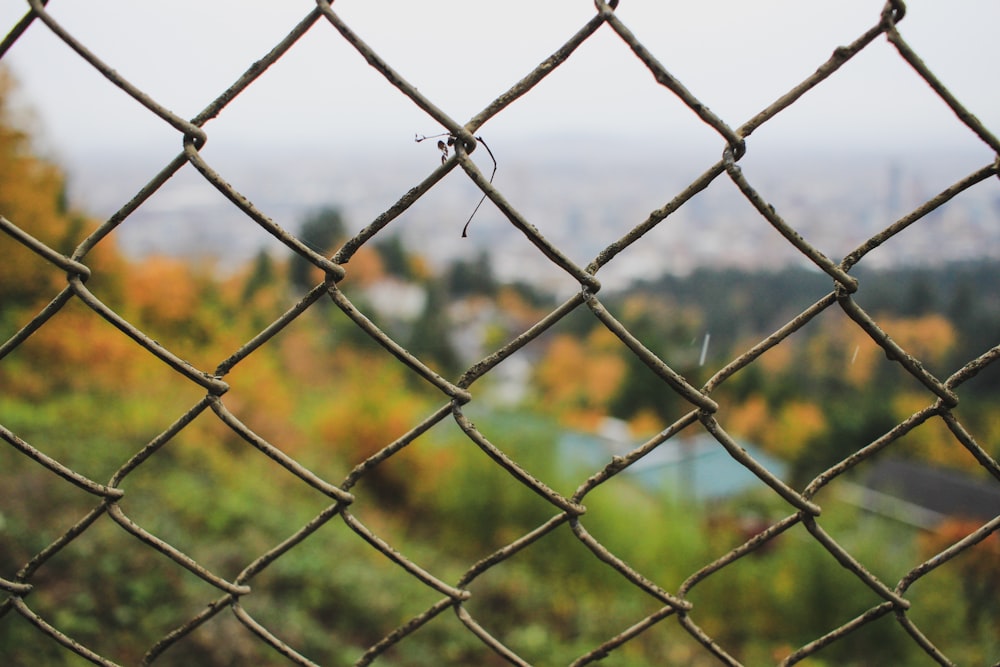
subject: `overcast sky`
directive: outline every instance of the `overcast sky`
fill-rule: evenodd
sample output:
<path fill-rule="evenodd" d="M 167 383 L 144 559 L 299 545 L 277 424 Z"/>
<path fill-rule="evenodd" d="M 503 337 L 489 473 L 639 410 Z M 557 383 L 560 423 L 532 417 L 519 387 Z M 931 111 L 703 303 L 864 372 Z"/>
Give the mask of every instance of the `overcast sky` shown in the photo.
<path fill-rule="evenodd" d="M 849 43 L 878 21 L 881 0 L 719 0 L 712 2 L 621 0 L 618 15 L 671 73 L 732 127 L 738 126 L 814 71 L 838 46 Z M 540 0 L 528 3 L 475 0 L 338 0 L 333 8 L 392 66 L 457 121 L 465 122 L 564 43 L 594 12 L 591 0 Z M 177 114 L 191 118 L 280 40 L 315 5 L 309 0 L 52 0 L 48 6 L 53 17 L 117 71 Z M 316 25 L 291 52 L 207 126 L 209 145 L 253 147 L 346 145 L 391 146 L 441 129 L 379 76 L 325 21 Z M 540 137 L 575 136 L 594 141 L 640 136 L 657 143 L 721 142 L 660 85 L 606 25 L 541 85 L 481 129 L 489 137 L 537 141 Z M 893 146 L 980 146 L 882 37 L 835 76 L 754 134 L 780 145 L 828 147 L 863 144 Z M 13 70 L 50 149 L 67 157 L 155 145 L 174 155 L 181 144 L 175 131 L 112 86 L 37 21 L 1 61 Z M 912 0 L 899 30 L 962 102 L 995 133 L 1000 132 L 1000 88 L 995 67 L 1000 4 L 997 0 Z M 5 34 L 28 7 L 19 0 L 1 0 L 0 28 Z"/>

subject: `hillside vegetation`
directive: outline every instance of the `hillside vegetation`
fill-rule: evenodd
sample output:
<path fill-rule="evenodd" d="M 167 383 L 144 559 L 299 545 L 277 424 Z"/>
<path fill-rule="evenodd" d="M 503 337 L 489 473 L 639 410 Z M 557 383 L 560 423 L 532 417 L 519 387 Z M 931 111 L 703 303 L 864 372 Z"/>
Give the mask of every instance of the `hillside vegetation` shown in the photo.
<path fill-rule="evenodd" d="M 74 297 L 53 318 L 0 358 L 0 578 L 14 581 L 30 569 L 28 606 L 60 631 L 120 664 L 138 664 L 151 645 L 222 595 L 103 516 L 48 561 L 27 564 L 101 503 L 11 446 L 15 438 L 100 484 L 118 476 L 122 511 L 136 523 L 228 580 L 328 508 L 331 500 L 285 471 L 206 408 L 173 438 L 163 434 L 204 397 L 204 390 L 172 370 Z M 339 485 L 359 465 L 447 403 L 446 398 L 378 346 L 334 305 L 324 299 L 233 368 L 221 404 L 248 428 L 323 479 Z M 716 389 L 726 430 L 789 462 L 796 488 L 934 400 L 835 308 Z M 595 430 L 610 416 L 627 422 L 637 443 L 691 410 L 584 308 L 523 349 L 531 370 L 511 394 L 490 376 L 475 384 L 468 412 L 479 430 L 532 474 L 568 496 L 593 473 L 559 457 L 555 444 L 566 429 Z M 419 566 L 452 585 L 473 565 L 559 513 L 502 470 L 447 419 L 359 478 L 352 515 Z M 210 372 L 297 302 L 322 276 L 306 262 L 263 254 L 231 276 L 170 257 L 130 258 L 117 251 L 112 233 L 81 260 L 93 271 L 86 287 L 103 303 L 196 368 Z M 242 607 L 296 650 L 320 664 L 351 664 L 370 646 L 442 597 L 377 552 L 336 516 L 256 575 Z M 525 330 L 557 305 L 543 289 L 495 280 L 487 254 L 436 273 L 391 235 L 363 247 L 352 259 L 343 291 L 383 329 L 438 372 L 454 381 L 471 364 Z M 482 626 L 534 664 L 566 664 L 661 607 L 593 556 L 565 526 L 470 582 L 467 609 Z M 693 619 L 744 664 L 769 664 L 881 602 L 799 527 L 692 589 Z M 696 385 L 832 289 L 828 277 L 790 270 L 767 274 L 705 271 L 660 279 L 600 299 L 641 341 Z M 748 538 L 745 517 L 774 521 L 794 511 L 766 489 L 705 507 L 616 478 L 586 497 L 585 529 L 667 591 Z M 857 274 L 864 288 L 857 299 L 895 339 L 941 379 L 996 344 L 1000 323 L 1000 266 L 980 264 Z M 949 656 L 967 665 L 996 661 L 1000 593 L 996 536 L 913 587 L 913 618 Z M 62 253 L 71 254 L 98 225 L 66 204 L 64 174 L 39 156 L 4 104 L 11 83 L 0 86 L 0 215 Z M 887 583 L 959 538 L 922 535 L 839 508 L 823 514 L 824 527 Z M 66 287 L 65 273 L 0 233 L 0 345 L 12 337 Z M 163 654 L 163 665 L 286 664 L 225 611 Z M 505 664 L 446 611 L 383 656 L 385 665 Z M 890 615 L 821 651 L 814 665 L 925 664 L 929 660 Z M 715 664 L 715 659 L 669 618 L 613 653 L 612 665 Z M 11 608 L 0 591 L 0 653 L 6 664 L 84 665 Z M 989 367 L 961 390 L 961 423 L 997 456 L 1000 373 Z M 896 454 L 983 476 L 982 468 L 936 420 L 907 435 Z M 302 222 L 301 235 L 329 253 L 344 239 L 344 223 L 333 203 Z M 379 305 L 378 290 L 385 285 L 421 296 L 415 313 Z M 135 470 L 122 467 L 151 444 L 159 448 Z"/>

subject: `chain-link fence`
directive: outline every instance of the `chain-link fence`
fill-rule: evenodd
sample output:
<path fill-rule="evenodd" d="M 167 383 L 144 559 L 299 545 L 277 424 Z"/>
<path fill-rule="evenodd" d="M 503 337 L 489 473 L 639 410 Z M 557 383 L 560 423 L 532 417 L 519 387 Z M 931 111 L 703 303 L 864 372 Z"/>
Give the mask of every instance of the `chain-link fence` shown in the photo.
<path fill-rule="evenodd" d="M 878 40 L 887 40 L 965 127 L 1000 157 L 1000 142 L 924 63 L 897 28 L 907 9 L 900 0 L 888 1 L 870 28 L 848 45 L 839 47 L 814 73 L 738 127 L 717 116 L 659 61 L 616 14 L 618 0 L 596 0 L 593 16 L 555 52 L 468 121 L 459 123 L 402 77 L 345 22 L 328 0 L 321 0 L 278 44 L 192 119 L 181 118 L 119 74 L 51 16 L 44 0 L 28 0 L 29 10 L 0 45 L 1 58 L 29 31 L 50 31 L 134 101 L 176 130 L 184 149 L 68 256 L 32 236 L 32 220 L 0 218 L 3 232 L 66 276 L 65 285 L 45 307 L 0 346 L 0 361 L 47 328 L 56 327 L 62 309 L 84 305 L 204 394 L 169 427 L 135 450 L 106 481 L 91 479 L 48 455 L 45 442 L 30 442 L 0 423 L 3 445 L 96 499 L 96 505 L 13 572 L 0 572 L 0 624 L 29 623 L 32 642 L 56 643 L 94 664 L 115 665 L 120 656 L 102 655 L 72 636 L 65 616 L 36 612 L 31 601 L 39 586 L 56 585 L 60 555 L 94 528 L 111 525 L 134 536 L 129 549 L 154 550 L 215 589 L 199 613 L 175 612 L 175 627 L 150 646 L 141 663 L 168 662 L 173 650 L 226 614 L 289 662 L 306 665 L 334 658 L 304 656 L 296 644 L 294 627 L 254 618 L 245 606 L 262 574 L 340 522 L 438 599 L 392 624 L 394 629 L 365 641 L 356 665 L 377 661 L 404 664 L 411 639 L 451 613 L 459 620 L 452 630 L 490 649 L 492 658 L 523 666 L 536 659 L 511 647 L 514 642 L 475 612 L 475 581 L 496 576 L 553 535 L 575 539 L 595 562 L 654 608 L 636 615 L 627 626 L 602 628 L 606 635 L 581 652 L 573 664 L 627 659 L 629 644 L 672 627 L 671 642 L 693 640 L 703 658 L 735 665 L 744 660 L 706 624 L 695 593 L 723 572 L 740 568 L 786 533 L 801 536 L 796 548 L 823 548 L 830 568 L 844 568 L 873 595 L 869 609 L 774 659 L 788 665 L 819 655 L 829 644 L 849 644 L 870 625 L 893 622 L 933 663 L 952 664 L 951 658 L 935 645 L 933 628 L 918 627 L 907 592 L 946 563 L 975 548 L 1000 528 L 1000 515 L 977 526 L 931 558 L 913 565 L 897 582 L 884 581 L 826 528 L 817 495 L 832 482 L 868 463 L 926 421 L 941 421 L 951 434 L 955 448 L 972 454 L 991 480 L 1000 480 L 1000 464 L 956 415 L 964 384 L 1000 357 L 1000 346 L 975 353 L 947 378 L 939 378 L 892 338 L 856 300 L 867 284 L 850 272 L 878 248 L 967 190 L 998 175 L 1000 160 L 980 167 L 872 236 L 837 263 L 772 206 L 740 167 L 748 137 Z M 327 23 L 383 77 L 445 130 L 440 164 L 328 258 L 278 224 L 224 179 L 200 152 L 210 135 L 204 129 L 317 23 Z M 478 130 L 572 58 L 576 49 L 601 30 L 621 40 L 654 78 L 718 136 L 721 157 L 677 194 L 665 193 L 664 203 L 582 266 L 550 242 L 470 157 L 484 146 Z M 453 378 L 444 377 L 386 333 L 339 285 L 351 272 L 350 260 L 455 169 L 460 169 L 544 257 L 578 284 L 576 294 Z M 191 165 L 254 224 L 319 269 L 326 278 L 214 368 L 196 367 L 105 303 L 87 284 L 95 272 L 88 261 L 106 238 L 186 165 Z M 768 224 L 830 280 L 830 292 L 726 364 L 698 388 L 617 319 L 602 301 L 600 271 L 659 225 L 671 225 L 673 214 L 716 181 L 731 181 Z M 468 415 L 477 400 L 477 383 L 567 317 L 591 314 L 687 406 L 686 414 L 650 440 L 596 469 L 572 493 L 561 493 L 512 456 L 505 432 L 477 428 Z M 433 388 L 441 406 L 360 463 L 343 479 L 324 479 L 290 453 L 289 443 L 272 443 L 243 423 L 225 402 L 232 372 L 324 300 L 330 300 L 362 333 Z M 839 311 L 852 321 L 926 392 L 927 404 L 872 441 L 852 443 L 854 452 L 797 489 L 768 470 L 726 432 L 727 413 L 712 396 L 717 389 L 826 311 Z M 787 506 L 787 517 L 761 525 L 742 543 L 693 572 L 677 587 L 639 569 L 588 529 L 588 502 L 601 487 L 673 439 L 700 430 L 761 481 Z M 287 539 L 265 546 L 234 573 L 202 563 L 126 513 L 129 497 L 122 487 L 127 478 L 164 457 L 165 446 L 203 414 L 211 416 L 331 503 L 307 521 L 289 528 Z M 424 565 L 391 535 L 381 534 L 378 520 L 361 522 L 357 511 L 367 498 L 354 492 L 358 485 L 437 425 L 451 420 L 494 465 L 546 502 L 549 518 L 524 534 L 510 535 L 503 545 L 456 576 Z M 331 552 L 330 569 L 350 555 Z M 755 597 L 755 590 L 733 590 L 732 597 Z M 553 575 L 552 587 L 571 586 Z M 443 645 L 438 660 L 450 661 Z"/>

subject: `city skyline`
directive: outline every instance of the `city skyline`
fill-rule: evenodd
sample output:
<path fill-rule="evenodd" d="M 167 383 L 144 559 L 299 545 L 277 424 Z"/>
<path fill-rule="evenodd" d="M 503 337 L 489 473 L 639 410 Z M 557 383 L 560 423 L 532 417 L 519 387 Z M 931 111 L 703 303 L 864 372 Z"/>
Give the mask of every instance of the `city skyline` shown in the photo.
<path fill-rule="evenodd" d="M 575 262 L 585 266 L 601 250 L 673 198 L 715 159 L 711 154 L 672 161 L 638 160 L 626 150 L 589 146 L 589 156 L 536 152 L 531 160 L 503 145 L 496 147 L 500 164 L 494 184 L 525 218 Z M 820 159 L 810 154 L 769 161 L 748 156 L 743 172 L 791 226 L 835 261 L 969 173 L 988 165 L 975 154 L 936 154 L 922 160 L 906 160 L 890 155 L 861 158 Z M 345 162 L 320 153 L 288 155 L 276 165 L 232 155 L 214 166 L 267 216 L 293 233 L 309 213 L 330 205 L 341 210 L 349 234 L 369 225 L 434 166 L 435 155 L 421 145 L 410 146 L 404 159 L 385 161 L 375 152 Z M 757 269 L 809 264 L 756 212 L 724 174 L 599 272 L 603 283 L 617 286 L 663 273 L 684 274 L 700 267 Z M 132 257 L 163 254 L 206 260 L 223 270 L 245 265 L 261 248 L 285 258 L 290 251 L 264 232 L 188 166 L 136 210 L 114 234 L 123 250 Z M 385 232 L 399 234 L 410 251 L 438 264 L 456 260 L 470 261 L 487 251 L 500 277 L 506 280 L 529 277 L 572 289 L 575 283 L 553 267 L 488 200 L 478 211 L 464 239 L 461 230 L 481 195 L 463 174 L 451 174 L 393 222 Z M 870 268 L 1000 257 L 1000 194 L 991 178 L 960 195 L 863 261 Z M 90 202 L 85 210 L 103 219 L 113 213 L 154 171 L 150 165 L 103 161 L 70 181 L 73 198 Z"/>
<path fill-rule="evenodd" d="M 547 78 L 484 125 L 481 132 L 498 157 L 497 188 L 557 245 L 566 245 L 581 263 L 671 199 L 718 160 L 727 142 L 661 85 L 610 28 L 604 25 Z M 847 64 L 750 135 L 740 168 L 791 223 L 833 257 L 841 256 L 870 234 L 996 157 L 881 36 Z M 413 138 L 442 128 L 389 84 L 322 18 L 272 67 L 205 126 L 209 142 L 200 150 L 203 159 L 280 225 L 292 231 L 311 207 L 340 205 L 355 229 L 371 222 L 437 166 L 440 156 L 432 141 L 416 145 Z M 615 13 L 675 77 L 733 129 L 810 75 L 837 47 L 851 42 L 878 22 L 883 3 L 872 0 L 842 1 L 823 16 L 789 0 L 778 0 L 762 9 L 734 2 L 680 9 L 665 4 L 624 0 Z M 106 80 L 37 20 L 5 55 L 21 89 L 21 105 L 46 154 L 68 170 L 72 205 L 106 219 L 180 151 L 180 133 Z M 526 14 L 495 3 L 477 3 L 468 22 L 457 3 L 359 3 L 341 0 L 335 11 L 392 66 L 454 120 L 464 122 L 537 65 L 594 15 L 590 3 L 561 1 L 543 5 Z M 310 11 L 311 3 L 218 2 L 199 7 L 199 22 L 185 23 L 184 1 L 168 8 L 99 0 L 89 5 L 50 2 L 49 15 L 130 82 L 182 117 L 193 117 Z M 774 233 L 722 177 L 650 234 L 654 241 L 606 270 L 640 277 L 666 265 L 683 272 L 712 261 L 727 244 L 730 263 L 768 265 L 790 261 L 787 244 L 771 255 L 761 244 Z M 121 231 L 122 245 L 135 253 L 210 249 L 243 257 L 274 240 L 239 226 L 250 222 L 187 166 L 134 214 Z M 911 2 L 900 30 L 945 85 L 993 132 L 1000 124 L 1000 105 L 986 56 L 976 55 L 989 46 L 985 19 L 1000 6 L 986 3 L 978 15 L 945 10 L 927 0 Z M 520 243 L 490 202 L 478 212 L 469 243 L 456 234 L 481 194 L 457 169 L 393 226 L 411 241 L 429 244 L 440 259 L 511 242 L 501 269 L 513 274 L 537 251 Z M 942 248 L 913 236 L 917 253 L 952 247 L 951 256 L 966 256 L 970 247 L 992 256 L 997 244 L 983 221 L 996 214 L 991 192 L 980 190 L 946 212 L 958 227 Z M 920 197 L 902 202 L 902 177 L 919 182 Z M 19 15 L 6 6 L 0 22 L 14 23 Z M 491 168 L 485 151 L 476 152 L 481 170 Z"/>

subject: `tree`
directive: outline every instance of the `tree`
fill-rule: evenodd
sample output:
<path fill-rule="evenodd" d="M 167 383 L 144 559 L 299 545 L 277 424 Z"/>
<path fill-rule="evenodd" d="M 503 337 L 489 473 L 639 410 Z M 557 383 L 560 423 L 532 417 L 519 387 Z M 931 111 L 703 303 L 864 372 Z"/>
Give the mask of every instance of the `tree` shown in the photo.
<path fill-rule="evenodd" d="M 698 331 L 696 318 L 666 311 L 650 300 L 638 299 L 625 304 L 623 309 L 622 321 L 633 335 L 676 372 L 683 375 L 692 370 L 691 346 L 681 342 L 692 338 L 691 334 Z M 692 406 L 675 391 L 666 381 L 647 366 L 637 355 L 623 346 L 624 364 L 624 376 L 609 404 L 611 414 L 624 419 L 630 419 L 643 413 L 656 415 L 665 424 L 671 423 Z"/>
<path fill-rule="evenodd" d="M 6 70 L 0 70 L 0 214 L 21 229 L 55 249 L 62 251 L 66 249 L 71 219 L 66 215 L 64 193 L 64 176 L 56 167 L 41 160 L 33 154 L 30 136 L 17 126 L 9 102 L 15 85 Z M 41 299 L 52 296 L 65 275 L 4 234 L 0 233 L 0 256 L 4 257 L 0 265 L 0 309 L 31 304 Z"/>
<path fill-rule="evenodd" d="M 439 283 L 432 282 L 427 285 L 427 299 L 423 310 L 414 323 L 407 347 L 410 352 L 425 362 L 429 362 L 438 372 L 447 377 L 452 376 L 461 370 L 461 362 L 450 338 L 444 290 Z"/>
<path fill-rule="evenodd" d="M 340 210 L 334 207 L 326 206 L 312 213 L 303 222 L 298 233 L 299 239 L 306 245 L 319 254 L 328 254 L 337 242 L 346 237 L 345 225 Z M 306 259 L 295 253 L 289 265 L 289 280 L 296 289 L 307 290 L 312 288 L 320 279 L 313 275 L 314 265 Z"/>
<path fill-rule="evenodd" d="M 477 295 L 485 295 L 490 296 L 496 294 L 498 286 L 488 254 L 483 250 L 477 259 L 469 262 L 459 260 L 452 263 L 447 271 L 446 280 L 448 294 L 458 297 Z"/>
<path fill-rule="evenodd" d="M 907 317 L 919 317 L 939 311 L 935 288 L 930 278 L 925 271 L 913 272 L 910 277 L 906 293 L 903 297 L 900 309 L 900 314 Z"/>
<path fill-rule="evenodd" d="M 242 301 L 245 303 L 249 302 L 260 290 L 275 283 L 276 277 L 276 273 L 273 260 L 269 254 L 264 250 L 260 250 L 255 257 L 251 271 L 244 285 L 242 296 Z"/>
<path fill-rule="evenodd" d="M 391 235 L 385 239 L 374 242 L 374 248 L 380 257 L 386 273 L 404 280 L 411 280 L 415 277 L 410 257 L 399 235 Z"/>

